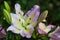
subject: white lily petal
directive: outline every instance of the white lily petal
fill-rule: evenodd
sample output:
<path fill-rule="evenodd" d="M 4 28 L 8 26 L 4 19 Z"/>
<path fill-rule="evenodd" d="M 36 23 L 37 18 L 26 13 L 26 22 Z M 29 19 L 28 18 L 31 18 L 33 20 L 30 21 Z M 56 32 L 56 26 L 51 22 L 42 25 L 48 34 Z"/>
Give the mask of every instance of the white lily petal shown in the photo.
<path fill-rule="evenodd" d="M 12 24 L 17 24 L 15 25 L 21 26 L 22 25 L 22 21 L 20 21 L 19 16 L 16 14 L 11 13 L 12 20 Z"/>
<path fill-rule="evenodd" d="M 13 20 L 16 20 L 20 22 L 25 23 L 25 20 L 19 17 L 17 14 L 11 13 L 12 21 L 12 23 L 17 22 Z"/>
<path fill-rule="evenodd" d="M 27 38 L 31 38 L 32 34 L 32 31 L 28 30 L 24 30 L 25 37 Z"/>
<path fill-rule="evenodd" d="M 15 5 L 15 9 L 16 11 L 20 11 L 20 7 L 21 8 L 19 4 L 17 2 Z"/>
<path fill-rule="evenodd" d="M 25 28 L 16 24 L 12 24 L 13 26 L 21 30 Z"/>
<path fill-rule="evenodd" d="M 9 27 L 8 27 L 7 31 L 12 31 L 14 33 L 19 34 L 20 32 L 21 31 L 17 28 L 16 28 L 12 25 Z"/>
<path fill-rule="evenodd" d="M 18 20 L 19 20 L 19 18 L 17 14 L 11 13 L 10 13 L 13 21 L 13 17 L 14 18 Z"/>
<path fill-rule="evenodd" d="M 47 27 L 46 26 L 44 23 L 40 22 L 39 24 L 39 28 L 43 30 Z"/>
<path fill-rule="evenodd" d="M 39 23 L 38 30 L 38 32 L 42 34 L 46 34 L 50 31 L 52 31 L 50 30 L 56 26 L 53 25 L 49 25 L 47 26 L 43 23 Z"/>
<path fill-rule="evenodd" d="M 20 35 L 23 37 L 25 37 L 25 34 L 23 30 L 20 30 Z"/>
<path fill-rule="evenodd" d="M 48 25 L 44 31 L 46 31 L 47 34 L 49 31 L 52 31 L 50 30 L 56 26 L 52 25 Z"/>
<path fill-rule="evenodd" d="M 21 12 L 21 8 L 19 4 L 17 2 L 15 5 L 16 14 L 17 14 L 21 13 L 23 16 L 24 12 L 22 10 Z"/>
<path fill-rule="evenodd" d="M 27 28 L 28 29 L 33 31 L 34 29 L 34 27 L 32 25 L 28 25 Z"/>
<path fill-rule="evenodd" d="M 47 33 L 52 29 L 50 28 L 46 28 L 44 31 Z"/>
<path fill-rule="evenodd" d="M 31 38 L 31 35 L 30 34 L 26 34 L 26 38 Z"/>
<path fill-rule="evenodd" d="M 27 38 L 31 38 L 32 34 L 34 30 L 34 27 L 32 25 L 28 25 L 27 28 L 29 30 L 24 31 L 26 39 Z"/>

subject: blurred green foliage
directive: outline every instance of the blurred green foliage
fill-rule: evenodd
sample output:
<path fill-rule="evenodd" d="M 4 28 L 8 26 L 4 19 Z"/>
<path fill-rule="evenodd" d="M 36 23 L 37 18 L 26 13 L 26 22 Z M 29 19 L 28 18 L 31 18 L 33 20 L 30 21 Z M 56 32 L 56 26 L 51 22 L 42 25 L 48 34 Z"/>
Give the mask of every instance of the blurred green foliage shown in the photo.
<path fill-rule="evenodd" d="M 7 21 L 2 18 L 4 18 L 3 13 L 3 8 L 5 8 L 4 5 L 4 1 L 7 1 L 8 2 L 10 6 L 11 12 L 15 12 L 15 11 L 14 7 L 15 3 L 19 3 L 20 4 L 22 9 L 25 13 L 29 10 L 35 5 L 39 5 L 40 7 L 40 13 L 44 11 L 44 10 L 48 10 L 49 11 L 47 19 L 48 24 L 52 23 L 50 24 L 60 25 L 60 0 L 0 0 L 0 25 L 2 25 L 5 29 L 10 25 L 6 22 Z M 46 37 L 43 37 L 42 40 L 48 40 L 44 38 Z M 23 40 L 23 38 L 21 36 L 21 40 Z M 24 39 L 26 40 L 30 40 L 30 39 Z M 30 38 L 32 39 L 31 40 L 36 40 L 34 39 Z M 15 37 L 16 39 L 17 40 L 17 37 Z M 8 40 L 8 38 L 6 39 Z M 12 38 L 11 40 L 13 40 Z M 12 32 L 12 34 L 13 34 L 13 33 Z M 15 35 L 15 34 L 14 33 L 14 35 Z M 19 37 L 19 36 L 18 35 L 18 37 Z M 19 38 L 19 40 L 20 40 L 20 39 Z M 40 39 L 39 38 L 39 40 L 40 40 Z"/>

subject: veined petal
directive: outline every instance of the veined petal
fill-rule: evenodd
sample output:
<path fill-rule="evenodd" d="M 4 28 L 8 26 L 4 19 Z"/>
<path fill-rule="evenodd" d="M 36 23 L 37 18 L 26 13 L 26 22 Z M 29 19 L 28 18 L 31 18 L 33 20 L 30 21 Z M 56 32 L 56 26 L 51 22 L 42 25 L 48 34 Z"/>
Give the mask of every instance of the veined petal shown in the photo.
<path fill-rule="evenodd" d="M 15 18 L 15 19 L 19 20 L 19 18 L 17 14 L 11 13 L 10 12 L 12 19 Z"/>
<path fill-rule="evenodd" d="M 26 33 L 26 38 L 31 38 L 32 35 L 28 33 L 27 35 Z"/>
<path fill-rule="evenodd" d="M 15 7 L 16 12 L 18 9 L 18 12 L 21 8 L 19 4 L 17 3 L 16 2 Z"/>
<path fill-rule="evenodd" d="M 45 29 L 46 27 L 46 25 L 44 23 L 40 22 L 39 25 L 40 30 L 41 29 Z"/>
<path fill-rule="evenodd" d="M 20 5 L 17 3 L 16 2 L 15 7 L 16 13 L 21 21 L 23 21 L 21 19 L 25 20 L 23 18 L 23 14 L 24 14 L 22 10 L 21 9 Z"/>
<path fill-rule="evenodd" d="M 22 26 L 22 20 L 21 22 L 17 14 L 15 14 L 11 13 L 12 20 L 12 24 L 16 24 L 17 25 Z"/>
<path fill-rule="evenodd" d="M 28 30 L 24 30 L 25 36 L 27 38 L 31 38 L 32 34 L 33 33 L 29 33 L 33 31 L 31 31 L 27 29 Z"/>
<path fill-rule="evenodd" d="M 54 40 L 60 40 L 60 27 L 58 26 L 55 31 L 49 34 L 50 39 L 52 40 L 56 39 Z"/>
<path fill-rule="evenodd" d="M 40 11 L 39 13 L 40 10 L 38 9 L 40 9 L 38 5 L 35 5 L 32 9 L 27 12 L 24 17 L 27 19 L 27 22 L 32 23 L 36 22 L 38 18 Z"/>
<path fill-rule="evenodd" d="M 34 29 L 30 24 L 29 26 L 28 24 L 27 29 L 21 29 L 20 34 L 22 37 L 31 38 L 32 34 L 34 30 Z"/>
<path fill-rule="evenodd" d="M 15 5 L 16 14 L 19 14 L 19 12 L 22 16 L 24 14 L 22 10 L 21 9 L 20 5 L 17 3 Z"/>
<path fill-rule="evenodd" d="M 22 26 L 20 26 L 16 24 L 11 24 L 16 28 L 22 30 L 25 28 Z"/>
<path fill-rule="evenodd" d="M 19 34 L 20 33 L 20 29 L 17 28 L 12 25 L 9 27 L 8 27 L 7 31 L 13 31 L 11 32 Z"/>
<path fill-rule="evenodd" d="M 34 8 L 36 8 L 35 11 L 35 15 L 33 20 L 34 22 L 37 21 L 38 18 L 40 13 L 40 7 L 37 5 L 35 5 Z"/>
<path fill-rule="evenodd" d="M 21 30 L 20 33 L 20 35 L 23 37 L 30 38 L 31 36 L 28 31 L 24 29 L 25 30 Z"/>
<path fill-rule="evenodd" d="M 20 35 L 23 37 L 25 37 L 24 29 L 20 30 Z"/>
<path fill-rule="evenodd" d="M 46 31 L 47 34 L 49 31 L 51 31 L 52 28 L 56 28 L 55 27 L 54 25 L 48 25 L 44 31 Z"/>
<path fill-rule="evenodd" d="M 47 34 L 50 30 L 51 32 L 51 29 L 55 27 L 54 25 L 50 25 L 46 26 L 44 23 L 40 23 L 38 27 L 38 32 L 41 34 Z"/>
<path fill-rule="evenodd" d="M 38 28 L 38 32 L 41 34 L 48 34 L 44 31 L 46 27 L 46 25 L 44 23 L 39 23 Z"/>
<path fill-rule="evenodd" d="M 27 25 L 27 29 L 32 30 L 34 30 L 34 27 L 31 25 Z"/>
<path fill-rule="evenodd" d="M 40 6 L 36 5 L 24 15 L 27 17 L 29 17 L 31 14 L 32 13 L 40 9 L 39 8 L 39 7 Z"/>
<path fill-rule="evenodd" d="M 34 31 L 34 27 L 32 25 L 28 25 L 27 28 L 27 30 L 25 32 L 26 38 L 31 38 L 33 31 Z"/>
<path fill-rule="evenodd" d="M 35 5 L 36 6 L 33 6 L 37 8 L 35 12 L 35 15 L 31 24 L 33 24 L 34 27 L 37 23 L 37 20 L 39 16 L 40 12 L 39 8 L 40 10 L 39 6 Z"/>
<path fill-rule="evenodd" d="M 22 22 L 24 25 L 25 21 L 25 20 L 20 18 L 17 14 L 11 13 L 12 20 L 12 24 L 16 24 L 22 26 Z"/>
<path fill-rule="evenodd" d="M 27 18 L 26 22 L 27 24 L 32 22 L 33 18 L 34 18 L 34 14 L 33 13 Z"/>
<path fill-rule="evenodd" d="M 47 34 L 43 29 L 42 31 L 39 27 L 37 28 L 39 33 L 42 34 Z"/>

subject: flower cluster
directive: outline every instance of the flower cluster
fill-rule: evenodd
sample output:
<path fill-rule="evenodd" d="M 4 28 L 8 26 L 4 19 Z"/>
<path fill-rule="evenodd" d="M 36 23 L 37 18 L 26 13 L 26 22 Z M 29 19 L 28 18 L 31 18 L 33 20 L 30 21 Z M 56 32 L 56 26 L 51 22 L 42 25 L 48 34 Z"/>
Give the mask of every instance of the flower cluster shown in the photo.
<path fill-rule="evenodd" d="M 24 13 L 21 9 L 21 7 L 17 2 L 15 5 L 15 11 L 17 12 L 13 13 L 10 13 L 11 19 L 12 19 L 11 24 L 7 29 L 7 31 L 10 31 L 17 34 L 20 34 L 22 37 L 31 38 L 32 34 L 33 33 L 35 29 L 34 28 L 36 27 L 38 31 L 39 34 L 43 34 L 44 35 L 48 34 L 51 30 L 52 29 L 56 27 L 56 26 L 51 24 L 47 25 L 44 23 L 42 22 L 45 21 L 46 23 L 46 20 L 45 20 L 47 16 L 48 12 L 49 11 L 44 11 L 43 14 L 42 12 L 40 16 L 40 7 L 38 5 L 34 5 L 32 9 L 30 10 L 25 14 Z M 55 40 L 53 39 L 58 40 L 60 39 L 60 27 L 58 27 L 54 32 L 49 34 L 50 40 Z M 5 30 L 4 32 L 4 28 L 1 32 L 2 34 L 3 32 L 5 36 L 6 35 Z M 0 27 L 0 31 L 2 29 L 1 25 Z M 0 37 L 1 39 L 1 35 L 0 33 Z M 6 13 L 8 12 L 5 10 L 3 10 L 7 12 Z M 7 16 L 9 16 L 8 14 Z M 6 18 L 7 18 L 7 17 L 6 16 Z M 38 25 L 38 26 L 37 27 L 37 25 Z"/>

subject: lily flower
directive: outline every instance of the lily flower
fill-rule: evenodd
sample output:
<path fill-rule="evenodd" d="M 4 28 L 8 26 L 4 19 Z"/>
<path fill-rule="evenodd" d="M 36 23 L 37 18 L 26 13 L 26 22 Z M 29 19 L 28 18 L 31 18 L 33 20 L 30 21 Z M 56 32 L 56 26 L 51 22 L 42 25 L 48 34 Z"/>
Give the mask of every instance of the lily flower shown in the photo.
<path fill-rule="evenodd" d="M 49 24 L 51 25 L 46 26 L 44 23 L 40 22 L 38 26 L 38 32 L 41 34 L 46 34 L 50 31 L 52 31 L 50 30 L 56 26 Z"/>
<path fill-rule="evenodd" d="M 35 24 L 36 26 L 37 20 L 40 12 L 39 8 L 40 9 L 38 5 L 36 5 L 24 15 L 24 13 L 21 9 L 20 5 L 18 3 L 16 4 L 15 5 L 16 14 L 12 13 L 11 14 L 12 21 L 11 26 L 8 27 L 7 31 L 12 31 L 13 33 L 20 34 L 22 37 L 31 38 L 32 34 L 34 30 Z"/>
<path fill-rule="evenodd" d="M 6 32 L 4 28 L 2 28 L 1 24 L 0 26 L 0 38 L 5 38 L 6 36 Z"/>
<path fill-rule="evenodd" d="M 60 28 L 59 25 L 56 29 L 56 30 L 49 34 L 50 40 L 60 40 Z"/>

